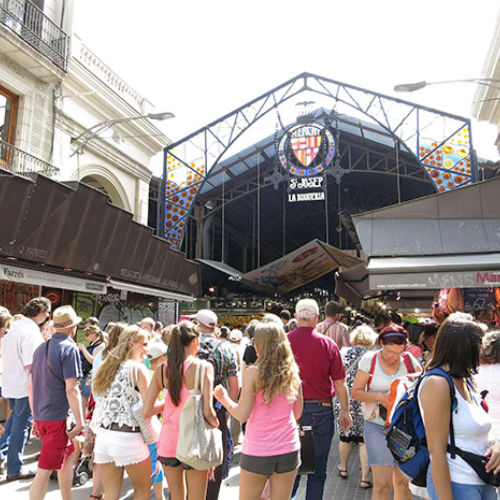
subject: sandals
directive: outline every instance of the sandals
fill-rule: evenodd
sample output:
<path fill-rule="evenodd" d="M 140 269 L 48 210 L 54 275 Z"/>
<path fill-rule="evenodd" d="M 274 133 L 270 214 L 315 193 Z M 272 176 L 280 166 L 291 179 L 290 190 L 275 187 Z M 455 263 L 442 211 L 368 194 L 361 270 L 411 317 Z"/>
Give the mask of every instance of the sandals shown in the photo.
<path fill-rule="evenodd" d="M 348 475 L 347 470 L 340 469 L 340 468 L 337 464 L 337 471 L 339 476 L 343 479 L 347 479 L 348 477 Z"/>
<path fill-rule="evenodd" d="M 359 487 L 363 489 L 368 489 L 372 487 L 372 482 L 368 480 L 361 480 Z"/>
<path fill-rule="evenodd" d="M 101 500 L 103 498 L 104 494 L 99 495 L 95 495 L 91 494 L 90 497 L 90 499 Z"/>

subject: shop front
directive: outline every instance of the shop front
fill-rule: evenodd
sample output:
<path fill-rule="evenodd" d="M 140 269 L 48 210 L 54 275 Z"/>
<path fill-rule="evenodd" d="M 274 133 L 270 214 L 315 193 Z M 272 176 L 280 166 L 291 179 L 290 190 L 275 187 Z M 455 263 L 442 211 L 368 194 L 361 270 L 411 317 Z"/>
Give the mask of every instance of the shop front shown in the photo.
<path fill-rule="evenodd" d="M 481 183 L 379 210 L 358 215 L 353 220 L 364 251 L 368 258 L 366 290 L 375 295 L 396 297 L 400 295 L 419 297 L 425 294 L 434 296 L 427 307 L 434 306 L 434 314 L 447 313 L 457 310 L 469 312 L 489 323 L 499 323 L 500 301 L 500 205 L 497 200 L 500 189 L 500 177 Z"/>
<path fill-rule="evenodd" d="M 176 310 L 175 304 L 181 301 L 190 301 L 199 294 L 200 282 L 198 264 L 185 259 L 183 254 L 170 248 L 167 242 L 153 236 L 151 229 L 133 221 L 132 215 L 110 204 L 107 196 L 95 189 L 79 183 L 62 184 L 38 175 L 34 181 L 9 174 L 0 175 L 0 289 L 2 303 L 17 313 L 29 299 L 40 294 L 47 296 L 55 307 L 61 304 L 72 304 L 83 319 L 94 315 L 100 318 L 102 328 L 110 321 L 136 322 L 146 315 L 161 320 L 175 320 Z"/>

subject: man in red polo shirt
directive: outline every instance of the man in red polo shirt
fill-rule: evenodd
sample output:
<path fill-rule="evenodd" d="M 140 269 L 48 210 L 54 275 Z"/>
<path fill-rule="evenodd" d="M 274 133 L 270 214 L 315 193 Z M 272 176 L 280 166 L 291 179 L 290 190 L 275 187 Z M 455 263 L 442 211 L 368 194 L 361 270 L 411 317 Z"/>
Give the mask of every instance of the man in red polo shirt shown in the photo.
<path fill-rule="evenodd" d="M 350 415 L 348 390 L 345 381 L 345 373 L 342 359 L 337 346 L 333 340 L 315 331 L 319 315 L 319 308 L 317 302 L 312 299 L 304 299 L 297 302 L 295 315 L 298 325 L 288 336 L 295 358 L 299 367 L 303 386 L 304 408 L 301 420 L 301 425 L 312 426 L 315 450 L 315 473 L 308 475 L 306 496 L 306 500 L 321 500 L 323 496 L 324 485 L 328 461 L 328 457 L 335 428 L 332 399 L 336 394 L 341 406 L 339 425 L 347 431 L 353 423 Z M 295 498 L 301 476 L 297 476 L 294 486 L 292 498 Z"/>

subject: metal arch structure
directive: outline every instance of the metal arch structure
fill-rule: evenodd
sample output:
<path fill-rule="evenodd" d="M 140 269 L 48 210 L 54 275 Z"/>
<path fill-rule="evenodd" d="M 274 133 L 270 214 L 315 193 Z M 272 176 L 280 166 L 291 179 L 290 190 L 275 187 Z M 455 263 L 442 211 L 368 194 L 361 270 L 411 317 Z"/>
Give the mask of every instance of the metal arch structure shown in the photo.
<path fill-rule="evenodd" d="M 161 198 L 158 234 L 168 241 L 175 249 L 180 247 L 184 233 L 195 199 L 208 176 L 230 147 L 251 127 L 266 115 L 302 93 L 309 92 L 333 100 L 335 106 L 340 103 L 369 118 L 393 137 L 400 147 L 415 158 L 434 185 L 436 190 L 442 192 L 473 183 L 477 178 L 477 161 L 472 146 L 471 125 L 468 119 L 309 73 L 303 73 L 273 89 L 164 149 L 164 166 L 161 190 Z M 221 171 L 220 176 L 228 175 Z"/>

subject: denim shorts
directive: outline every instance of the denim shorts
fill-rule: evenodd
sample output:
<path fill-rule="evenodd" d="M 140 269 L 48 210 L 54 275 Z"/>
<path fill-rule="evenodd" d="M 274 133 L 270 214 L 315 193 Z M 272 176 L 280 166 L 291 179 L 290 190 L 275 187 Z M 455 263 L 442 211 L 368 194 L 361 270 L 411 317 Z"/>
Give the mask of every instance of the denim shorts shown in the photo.
<path fill-rule="evenodd" d="M 86 374 L 80 381 L 80 388 L 81 396 L 84 397 L 89 398 L 90 396 L 91 390 L 91 386 L 89 383 L 89 378 L 90 374 Z"/>
<path fill-rule="evenodd" d="M 365 420 L 364 425 L 364 441 L 368 455 L 369 465 L 372 466 L 394 466 L 395 461 L 387 445 L 386 438 L 383 426 Z"/>
<path fill-rule="evenodd" d="M 241 468 L 250 472 L 267 476 L 270 476 L 274 473 L 288 473 L 298 468 L 300 464 L 300 452 L 297 451 L 285 454 L 272 456 L 254 456 L 241 454 L 240 463 Z"/>
<path fill-rule="evenodd" d="M 497 500 L 498 498 L 497 490 L 494 486 L 485 484 L 476 485 L 474 484 L 464 484 L 451 482 L 453 496 L 454 500 Z M 436 489 L 435 489 L 432 478 L 431 466 L 429 466 L 427 474 L 427 491 L 431 500 L 439 500 Z"/>

